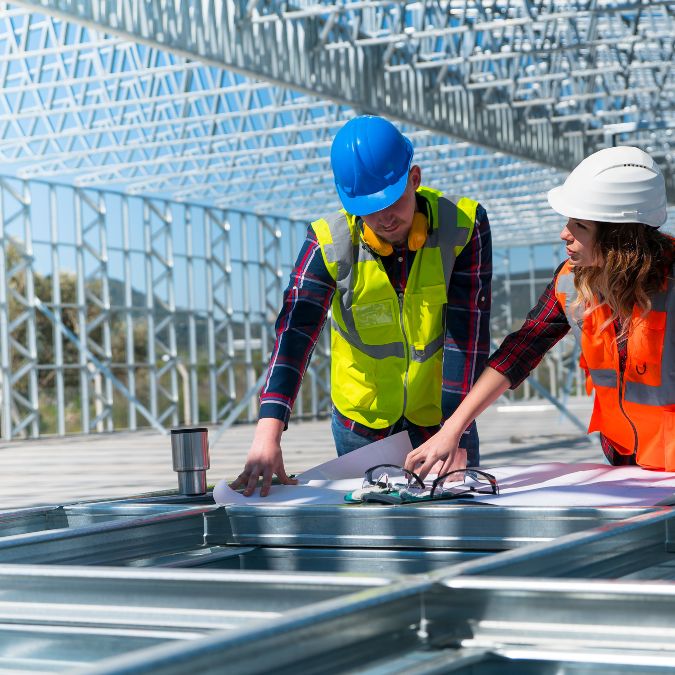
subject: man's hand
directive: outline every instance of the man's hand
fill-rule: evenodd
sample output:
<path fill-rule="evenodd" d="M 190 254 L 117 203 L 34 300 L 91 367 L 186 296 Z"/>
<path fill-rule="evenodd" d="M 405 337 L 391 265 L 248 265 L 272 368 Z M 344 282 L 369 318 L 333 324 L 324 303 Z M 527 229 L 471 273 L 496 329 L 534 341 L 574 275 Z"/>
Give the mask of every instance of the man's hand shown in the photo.
<path fill-rule="evenodd" d="M 437 433 L 424 443 L 409 453 L 405 462 L 405 468 L 416 473 L 423 480 L 430 472 L 440 476 L 454 470 L 466 468 L 467 458 L 466 450 L 457 446 L 462 433 L 456 434 L 442 427 Z"/>
<path fill-rule="evenodd" d="M 243 472 L 229 485 L 233 490 L 245 487 L 243 495 L 248 496 L 252 495 L 257 485 L 259 477 L 262 477 L 262 485 L 260 491 L 260 496 L 265 498 L 269 493 L 273 476 L 277 475 L 282 484 L 297 484 L 297 480 L 287 476 L 284 466 L 280 441 L 284 425 L 283 421 L 270 418 L 263 418 L 258 423 L 253 442 L 249 450 L 246 463 Z"/>

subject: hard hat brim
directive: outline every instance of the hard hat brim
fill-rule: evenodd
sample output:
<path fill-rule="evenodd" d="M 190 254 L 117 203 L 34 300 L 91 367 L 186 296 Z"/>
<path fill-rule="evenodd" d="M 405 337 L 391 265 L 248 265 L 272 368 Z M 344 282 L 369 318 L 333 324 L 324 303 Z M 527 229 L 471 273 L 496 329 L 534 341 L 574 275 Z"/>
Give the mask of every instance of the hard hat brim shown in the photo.
<path fill-rule="evenodd" d="M 564 186 L 558 186 L 548 191 L 547 196 L 549 204 L 554 211 L 568 218 L 584 218 L 584 216 L 579 213 L 578 210 L 569 205 L 564 192 Z"/>
<path fill-rule="evenodd" d="M 619 215 L 611 212 L 597 212 L 574 205 L 574 196 L 564 184 L 550 190 L 547 194 L 549 204 L 553 210 L 565 217 L 598 222 L 631 223 L 639 223 L 649 227 L 657 229 L 667 221 L 665 205 L 659 205 L 649 214 L 633 212 Z"/>
<path fill-rule="evenodd" d="M 394 183 L 387 186 L 382 190 L 370 195 L 361 195 L 357 197 L 349 197 L 336 183 L 336 188 L 340 199 L 346 211 L 351 214 L 363 217 L 384 209 L 395 203 L 404 194 L 408 181 L 409 171 L 407 171 Z"/>

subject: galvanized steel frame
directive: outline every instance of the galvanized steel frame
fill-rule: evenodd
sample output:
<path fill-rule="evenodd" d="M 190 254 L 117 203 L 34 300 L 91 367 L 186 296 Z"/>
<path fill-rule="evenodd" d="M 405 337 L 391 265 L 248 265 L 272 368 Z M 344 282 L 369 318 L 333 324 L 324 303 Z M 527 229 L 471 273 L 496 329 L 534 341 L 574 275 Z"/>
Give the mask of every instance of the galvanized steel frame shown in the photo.
<path fill-rule="evenodd" d="M 183 673 L 188 666 L 204 672 L 221 672 L 223 663 L 237 662 L 237 672 L 351 672 L 355 669 L 398 672 L 414 666 L 421 673 L 453 672 L 506 659 L 512 673 L 541 661 L 549 667 L 558 662 L 636 673 L 667 673 L 674 657 L 672 615 L 675 600 L 672 508 L 555 509 L 480 507 L 446 504 L 435 507 L 217 507 L 169 503 L 159 496 L 143 500 L 134 499 L 11 512 L 0 515 L 0 585 L 4 590 L 0 610 L 0 631 L 26 645 L 26 651 L 3 655 L 3 665 L 64 666 L 64 658 L 98 673 Z M 217 541 L 236 556 L 263 551 L 272 542 L 344 552 L 350 534 L 362 555 L 387 558 L 386 539 L 416 548 L 421 557 L 436 559 L 438 551 L 478 552 L 476 559 L 442 567 L 424 576 L 391 573 L 355 574 L 347 567 L 344 574 L 282 573 L 263 567 L 254 570 L 175 569 L 172 555 L 206 550 L 203 564 L 216 557 L 208 547 Z M 94 650 L 116 636 L 121 639 L 105 655 Z M 37 649 L 26 641 L 38 633 L 50 643 Z M 244 535 L 256 549 L 232 547 Z M 278 549 L 292 560 L 302 549 Z M 142 569 L 149 559 L 168 569 Z M 75 631 L 84 633 L 76 645 L 68 635 Z"/>
<path fill-rule="evenodd" d="M 103 196 L 78 189 L 73 192 L 76 241 L 76 278 L 77 296 L 76 301 L 78 322 L 80 391 L 82 396 L 81 415 L 81 425 L 84 432 L 113 430 L 112 409 L 112 384 L 109 378 L 105 378 L 102 384 L 101 375 L 90 363 L 88 350 L 92 351 L 108 368 L 112 361 L 109 282 L 107 270 L 108 257 Z M 101 336 L 96 340 L 95 332 L 100 327 Z M 54 329 L 55 342 L 61 342 L 55 336 L 61 334 Z M 95 312 L 95 316 L 88 316 L 91 309 Z M 93 402 L 93 420 L 90 407 Z M 52 239 L 53 248 L 57 242 Z M 99 290 L 96 283 L 100 284 Z"/>
<path fill-rule="evenodd" d="M 28 434 L 36 438 L 40 433 L 40 371 L 53 373 L 55 422 L 42 433 L 102 432 L 151 424 L 159 429 L 177 425 L 256 419 L 259 382 L 274 341 L 274 322 L 293 261 L 305 234 L 306 222 L 96 190 L 5 178 L 0 181 L 0 251 L 4 282 L 0 287 L 0 339 L 2 343 L 2 436 L 8 439 Z M 315 417 L 330 414 L 330 339 L 325 330 L 315 349 L 294 413 L 296 417 Z M 582 382 L 570 342 L 562 342 L 547 359 L 539 373 L 555 397 L 562 397 L 572 383 L 580 396 Z M 535 299 L 549 273 L 530 265 L 525 278 L 511 280 L 507 264 L 496 278 L 496 286 L 513 289 L 519 283 Z M 42 314 L 53 316 L 51 361 L 38 352 L 36 303 Z M 66 423 L 68 403 L 75 394 L 66 390 L 66 373 L 77 371 L 79 383 L 76 395 L 81 402 L 78 424 Z M 512 320 L 510 294 L 507 303 L 493 310 L 493 336 L 501 338 Z M 62 273 L 75 275 L 76 297 L 63 298 Z M 38 297 L 33 285 L 36 274 L 49 279 L 50 297 Z M 73 339 L 62 325 L 65 310 L 76 311 Z M 69 338 L 77 350 L 77 363 L 67 362 L 63 352 Z M 517 398 L 538 398 L 528 383 Z M 113 419 L 114 402 L 122 393 L 124 411 L 117 405 L 118 420 Z M 559 245 L 550 244 L 552 274 Z M 117 351 L 113 355 L 112 336 L 121 330 Z M 497 250 L 495 260 L 508 260 L 508 250 Z M 139 376 L 150 381 L 146 390 L 139 389 Z M 117 285 L 117 304 L 111 298 L 111 284 Z M 184 324 L 182 343 L 178 344 L 177 327 Z M 62 208 L 64 201 L 72 204 L 72 214 Z M 181 289 L 182 302 L 176 303 L 177 288 Z M 64 232 L 70 228 L 74 234 L 71 242 Z M 197 288 L 204 288 L 204 297 L 197 297 Z M 577 380 L 563 376 L 572 370 Z"/>
<path fill-rule="evenodd" d="M 148 352 L 150 411 L 162 424 L 167 423 L 174 426 L 178 424 L 178 386 L 176 366 L 177 353 L 175 319 L 176 313 L 173 267 L 174 267 L 171 226 L 172 222 L 170 206 L 165 202 L 144 199 L 143 204 L 143 219 L 145 278 L 145 318 L 148 336 Z M 163 311 L 163 317 L 157 310 Z"/>
<path fill-rule="evenodd" d="M 29 214 L 30 198 L 27 183 L 10 185 L 2 179 L 0 183 L 0 236 L 2 243 L 0 254 L 0 350 L 2 357 L 2 437 L 9 439 L 29 429 L 33 438 L 39 434 L 36 321 L 35 309 L 33 305 L 34 283 L 32 260 L 31 220 Z M 16 353 L 20 361 L 12 366 L 12 353 Z M 16 304 L 16 311 L 12 313 L 10 305 L 12 299 Z M 10 255 L 10 247 L 14 247 L 14 255 Z M 11 199 L 13 208 L 8 208 Z M 26 333 L 21 337 L 22 329 Z"/>
<path fill-rule="evenodd" d="M 647 112 L 653 122 L 673 121 L 668 103 L 672 93 L 668 64 L 672 55 L 672 2 L 597 3 L 593 0 L 578 0 L 572 3 L 524 3 L 508 0 L 492 3 L 432 0 L 422 3 L 372 1 L 332 3 L 298 0 L 293 3 L 223 1 L 173 3 L 166 0 L 99 1 L 82 4 L 67 0 L 23 0 L 23 4 L 169 49 L 255 77 L 329 98 L 362 110 L 386 110 L 389 115 L 475 143 L 554 166 L 570 168 L 609 134 L 621 132 L 612 123 L 629 121 L 632 114 L 624 109 L 627 104 Z M 600 120 L 596 118 L 593 102 L 605 101 Z M 608 93 L 623 100 L 620 105 L 610 103 Z"/>
<path fill-rule="evenodd" d="M 67 179 L 80 186 L 121 186 L 128 192 L 212 204 L 222 208 L 241 208 L 242 203 L 257 213 L 309 219 L 337 206 L 329 170 L 328 150 L 333 133 L 356 111 L 384 113 L 405 123 L 429 184 L 479 198 L 500 223 L 494 235 L 504 243 L 547 241 L 555 234 L 561 220 L 548 209 L 544 192 L 563 180 L 563 172 L 596 148 L 624 141 L 645 146 L 663 165 L 672 197 L 673 68 L 672 59 L 673 2 L 579 0 L 549 3 L 502 0 L 493 3 L 428 0 L 421 4 L 370 0 L 337 3 L 215 0 L 176 3 L 165 0 L 78 3 L 70 0 L 20 0 L 29 11 L 8 6 L 0 35 L 6 69 L 0 69 L 1 98 L 10 114 L 0 115 L 0 157 L 24 178 Z M 40 10 L 59 18 L 42 17 Z"/>
<path fill-rule="evenodd" d="M 40 400 L 38 373 L 52 372 L 56 423 L 46 433 L 89 432 L 138 427 L 138 395 L 151 416 L 140 410 L 156 427 L 222 420 L 258 377 L 274 340 L 272 325 L 292 261 L 289 245 L 299 244 L 306 225 L 272 217 L 261 219 L 248 214 L 95 190 L 2 178 L 0 182 L 0 272 L 0 338 L 2 342 L 2 437 L 39 436 Z M 318 357 L 312 377 L 312 414 L 326 412 L 327 383 L 322 381 L 326 368 Z M 38 352 L 36 308 L 53 320 L 51 361 Z M 73 393 L 66 392 L 65 373 L 78 372 L 79 421 L 66 424 L 66 410 Z M 128 390 L 125 422 L 113 421 L 113 388 L 120 392 L 120 382 Z M 61 286 L 62 274 L 73 275 L 76 296 L 65 300 Z M 124 349 L 113 354 L 111 338 L 114 331 L 122 330 Z M 77 347 L 77 362 L 68 362 L 63 353 L 67 339 Z M 72 332 L 62 324 L 65 309 L 77 314 Z M 33 285 L 37 274 L 51 297 L 39 297 Z M 177 322 L 186 321 L 184 344 L 177 344 Z M 254 396 L 248 403 L 247 420 L 255 418 L 257 406 Z M 150 382 L 142 397 L 139 388 L 139 372 Z M 176 305 L 176 283 L 184 289 L 182 306 Z M 196 298 L 196 267 L 205 296 Z M 119 288 L 116 303 L 111 300 L 111 282 Z M 61 208 L 63 200 L 72 203 L 72 212 Z M 133 331 L 140 323 L 146 330 L 139 335 Z M 298 414 L 307 414 L 302 402 Z M 42 249 L 36 260 L 35 247 Z M 176 279 L 178 265 L 182 275 Z M 140 362 L 138 352 L 146 354 Z"/>

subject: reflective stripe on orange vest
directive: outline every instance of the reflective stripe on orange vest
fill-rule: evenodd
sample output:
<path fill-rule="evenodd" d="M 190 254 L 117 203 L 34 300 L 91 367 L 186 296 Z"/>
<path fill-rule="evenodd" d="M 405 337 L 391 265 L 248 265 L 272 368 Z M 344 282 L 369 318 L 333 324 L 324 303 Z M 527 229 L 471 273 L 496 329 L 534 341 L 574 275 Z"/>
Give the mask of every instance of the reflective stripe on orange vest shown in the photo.
<path fill-rule="evenodd" d="M 638 307 L 634 310 L 628 335 L 626 364 L 624 372 L 620 371 L 616 336 L 608 305 L 599 305 L 584 317 L 582 309 L 572 304 L 577 297 L 571 265 L 567 261 L 556 278 L 555 293 L 581 346 L 581 363 L 588 375 L 586 390 L 595 389 L 594 408 L 588 431 L 600 431 L 617 446 L 618 451 L 635 452 L 638 464 L 646 468 L 675 471 L 675 282 L 672 271 L 664 289 L 652 298 L 652 309 L 643 317 Z"/>

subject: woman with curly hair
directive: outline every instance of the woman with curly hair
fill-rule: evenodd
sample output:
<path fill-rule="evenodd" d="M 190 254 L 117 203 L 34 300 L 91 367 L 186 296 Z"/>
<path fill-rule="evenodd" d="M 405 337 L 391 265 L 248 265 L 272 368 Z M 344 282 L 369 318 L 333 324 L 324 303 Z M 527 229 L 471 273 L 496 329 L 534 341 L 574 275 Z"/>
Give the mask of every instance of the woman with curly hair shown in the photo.
<path fill-rule="evenodd" d="M 457 448 L 464 429 L 508 388 L 515 389 L 539 363 L 545 353 L 571 329 L 581 346 L 580 363 L 585 372 L 587 392 L 595 391 L 594 407 L 588 432 L 599 431 L 604 454 L 612 465 L 636 464 L 647 469 L 675 472 L 675 240 L 657 229 L 666 222 L 665 180 L 651 156 L 637 148 L 621 146 L 602 150 L 583 160 L 562 185 L 550 191 L 547 199 L 554 210 L 569 219 L 561 233 L 568 256 L 519 330 L 506 337 L 465 399 L 436 436 L 409 453 L 405 466 L 423 477 L 438 464 L 438 475 L 462 466 L 465 460 Z"/>

